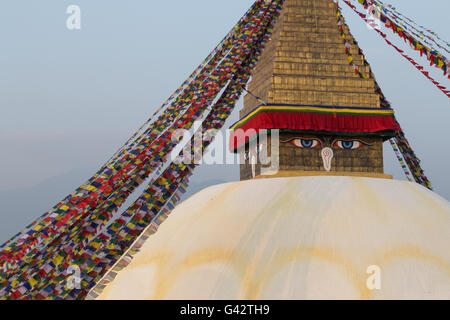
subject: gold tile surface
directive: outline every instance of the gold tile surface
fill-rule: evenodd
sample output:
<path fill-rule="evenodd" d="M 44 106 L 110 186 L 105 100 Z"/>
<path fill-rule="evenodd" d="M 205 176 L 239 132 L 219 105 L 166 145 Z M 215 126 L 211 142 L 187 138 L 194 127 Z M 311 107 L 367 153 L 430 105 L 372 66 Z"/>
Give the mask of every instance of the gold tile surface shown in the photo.
<path fill-rule="evenodd" d="M 248 87 L 251 92 L 267 103 L 282 104 L 317 105 L 380 108 L 379 99 L 375 91 L 375 82 L 373 78 L 367 79 L 360 78 L 349 63 L 344 43 L 339 31 L 335 5 L 333 0 L 286 0 L 281 14 L 274 29 L 271 39 L 268 43 L 256 67 Z M 334 148 L 335 155 L 332 164 L 331 173 L 336 172 L 364 175 L 370 174 L 383 175 L 383 138 L 373 137 L 365 139 L 371 144 L 359 150 L 341 150 Z M 307 149 L 297 148 L 289 144 L 280 144 L 280 174 L 293 172 L 304 173 L 325 171 L 319 149 Z M 369 67 L 364 64 L 364 58 L 360 53 L 358 46 L 353 44 L 353 37 L 345 24 L 344 29 L 346 37 L 352 44 L 350 50 L 355 64 L 364 75 L 369 76 Z M 241 180 L 251 179 L 261 173 L 261 164 L 254 167 L 247 161 L 241 168 Z M 241 111 L 241 117 L 247 114 L 262 103 L 248 93 L 244 98 L 244 107 Z M 281 133 L 280 137 L 284 139 L 295 136 L 295 134 Z"/>
<path fill-rule="evenodd" d="M 336 8 L 332 0 L 286 0 L 271 39 L 267 45 L 255 70 L 249 86 L 251 92 L 268 103 L 303 104 L 379 108 L 379 100 L 375 90 L 375 84 L 373 79 L 363 79 L 356 75 L 353 68 L 349 64 L 344 45 L 337 25 Z M 363 74 L 369 75 L 369 68 L 363 64 L 363 56 L 359 54 L 359 49 L 356 45 L 352 45 L 351 50 L 355 63 Z M 249 112 L 261 103 L 253 97 L 247 94 L 241 116 Z M 353 39 L 346 25 L 344 28 L 347 39 Z"/>

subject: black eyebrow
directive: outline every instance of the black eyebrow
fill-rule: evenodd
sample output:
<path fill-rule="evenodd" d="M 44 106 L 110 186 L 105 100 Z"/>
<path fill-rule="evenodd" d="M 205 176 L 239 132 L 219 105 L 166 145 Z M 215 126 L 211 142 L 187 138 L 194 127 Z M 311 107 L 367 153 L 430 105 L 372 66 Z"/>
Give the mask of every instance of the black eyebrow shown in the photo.
<path fill-rule="evenodd" d="M 363 140 L 355 138 L 354 139 L 350 138 L 339 138 L 337 137 L 333 139 L 330 144 L 332 145 L 337 141 L 357 141 L 362 143 L 367 146 L 373 146 L 373 144 L 368 143 Z"/>
<path fill-rule="evenodd" d="M 290 138 L 289 139 L 284 141 L 280 140 L 280 142 L 285 143 L 291 142 L 292 141 L 296 139 L 311 140 L 319 140 L 323 143 L 325 143 L 325 141 L 320 137 L 304 137 L 299 136 Z"/>

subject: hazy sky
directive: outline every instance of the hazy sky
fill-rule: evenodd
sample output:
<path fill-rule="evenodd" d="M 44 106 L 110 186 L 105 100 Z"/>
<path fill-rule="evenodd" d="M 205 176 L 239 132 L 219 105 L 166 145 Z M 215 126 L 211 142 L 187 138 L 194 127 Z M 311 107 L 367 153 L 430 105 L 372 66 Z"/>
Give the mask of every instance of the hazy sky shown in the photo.
<path fill-rule="evenodd" d="M 249 7 L 253 0 L 194 0 L 188 1 L 120 0 L 46 0 L 34 1 L 12 0 L 0 2 L 0 192 L 23 191 L 23 199 L 17 201 L 27 201 L 38 185 L 47 181 L 60 181 L 71 172 L 87 172 L 69 187 L 54 185 L 64 195 L 79 185 L 115 151 L 178 86 L 216 45 Z M 371 64 L 379 83 L 396 110 L 398 118 L 438 193 L 450 200 L 449 161 L 449 134 L 450 104 L 448 98 L 363 23 L 361 19 L 342 3 L 346 20 Z M 450 0 L 389 0 L 403 13 L 438 32 L 442 38 L 450 40 L 448 16 Z M 66 8 L 72 4 L 79 5 L 82 11 L 81 30 L 71 31 L 66 28 Z M 401 170 L 391 150 L 386 148 L 386 172 L 403 179 Z M 238 178 L 238 168 L 227 168 L 210 171 L 202 178 L 210 180 L 219 177 Z M 14 204 L 0 204 L 0 219 L 13 219 Z M 436 69 L 431 74 L 450 88 L 450 83 Z M 418 62 L 427 63 L 416 53 L 411 53 Z M 43 212 L 31 212 L 30 217 L 38 216 Z M 49 200 L 48 208 L 55 204 Z M 236 112 L 230 122 L 238 117 Z"/>

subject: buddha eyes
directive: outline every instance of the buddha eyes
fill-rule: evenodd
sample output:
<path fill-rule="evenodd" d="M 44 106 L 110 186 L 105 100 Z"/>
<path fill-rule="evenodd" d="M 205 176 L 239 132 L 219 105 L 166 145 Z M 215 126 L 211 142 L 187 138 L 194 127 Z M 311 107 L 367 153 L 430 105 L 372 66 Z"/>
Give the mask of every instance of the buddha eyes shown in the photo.
<path fill-rule="evenodd" d="M 320 140 L 311 138 L 294 138 L 283 142 L 287 142 L 297 147 L 307 149 L 311 149 L 322 145 L 322 143 Z"/>
<path fill-rule="evenodd" d="M 284 141 L 280 141 L 284 143 L 289 143 L 296 147 L 307 149 L 311 149 L 315 148 L 319 146 L 322 147 L 324 146 L 322 141 L 318 139 L 312 138 L 302 138 L 298 137 L 294 138 Z M 352 139 L 345 140 L 341 139 L 337 139 L 331 142 L 331 147 L 336 148 L 347 150 L 356 150 L 361 148 L 365 146 L 369 146 L 371 145 L 360 140 L 350 140 Z"/>
<path fill-rule="evenodd" d="M 370 145 L 360 140 L 335 140 L 333 143 L 333 147 L 336 147 L 347 150 L 354 150 L 359 149 L 365 146 Z"/>

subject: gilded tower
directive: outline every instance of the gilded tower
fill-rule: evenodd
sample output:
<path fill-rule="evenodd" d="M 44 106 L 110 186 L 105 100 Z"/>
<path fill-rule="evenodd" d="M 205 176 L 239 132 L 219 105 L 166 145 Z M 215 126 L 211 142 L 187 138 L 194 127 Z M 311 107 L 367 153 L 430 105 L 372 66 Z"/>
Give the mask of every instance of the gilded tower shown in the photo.
<path fill-rule="evenodd" d="M 244 130 L 279 129 L 279 175 L 324 174 L 383 175 L 383 141 L 390 137 L 398 127 L 391 109 L 382 108 L 374 79 L 364 57 L 333 0 L 286 0 L 271 39 L 268 43 L 254 72 L 247 90 L 252 94 L 247 94 L 244 99 L 244 107 L 240 113 L 240 119 L 232 128 L 233 132 L 231 148 L 246 153 L 246 164 L 241 165 L 241 181 L 260 175 L 261 165 L 251 163 L 252 154 L 257 156 L 258 150 L 254 150 L 237 138 L 238 132 Z"/>

